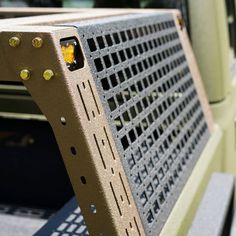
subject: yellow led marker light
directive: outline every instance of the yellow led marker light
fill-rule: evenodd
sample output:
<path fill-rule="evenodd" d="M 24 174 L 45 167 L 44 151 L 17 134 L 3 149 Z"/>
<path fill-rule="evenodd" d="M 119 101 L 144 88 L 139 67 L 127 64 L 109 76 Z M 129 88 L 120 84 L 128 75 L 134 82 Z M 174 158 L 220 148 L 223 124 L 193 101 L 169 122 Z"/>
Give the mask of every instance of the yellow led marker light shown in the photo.
<path fill-rule="evenodd" d="M 75 39 L 77 38 L 65 38 L 67 39 L 63 39 L 60 41 L 62 54 L 65 62 L 69 70 L 72 71 L 76 70 L 83 67 L 84 65 L 84 59 L 78 41 Z"/>

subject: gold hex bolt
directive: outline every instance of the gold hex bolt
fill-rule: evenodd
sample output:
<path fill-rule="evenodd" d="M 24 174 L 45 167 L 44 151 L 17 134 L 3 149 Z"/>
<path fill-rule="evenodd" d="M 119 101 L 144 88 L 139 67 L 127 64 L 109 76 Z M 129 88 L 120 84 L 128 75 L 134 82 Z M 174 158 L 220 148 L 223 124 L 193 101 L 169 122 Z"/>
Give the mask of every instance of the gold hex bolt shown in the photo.
<path fill-rule="evenodd" d="M 54 72 L 50 69 L 48 69 L 44 71 L 43 74 L 43 78 L 48 81 L 49 80 L 51 80 L 54 76 Z"/>
<path fill-rule="evenodd" d="M 20 42 L 20 39 L 19 38 L 14 36 L 15 37 L 11 37 L 9 40 L 9 46 L 14 47 L 15 47 L 19 46 Z"/>
<path fill-rule="evenodd" d="M 30 71 L 28 69 L 24 69 L 20 71 L 20 76 L 22 80 L 28 80 L 30 77 Z"/>
<path fill-rule="evenodd" d="M 40 37 L 35 37 L 32 41 L 32 46 L 35 48 L 41 48 L 43 45 L 43 39 Z"/>

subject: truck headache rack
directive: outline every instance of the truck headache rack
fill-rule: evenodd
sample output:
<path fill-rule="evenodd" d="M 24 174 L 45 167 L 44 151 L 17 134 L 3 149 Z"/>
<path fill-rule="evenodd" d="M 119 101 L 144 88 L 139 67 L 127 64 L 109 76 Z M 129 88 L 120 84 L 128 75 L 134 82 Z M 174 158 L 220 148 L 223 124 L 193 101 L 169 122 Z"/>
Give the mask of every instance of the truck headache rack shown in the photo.
<path fill-rule="evenodd" d="M 36 18 L 34 25 L 30 25 L 26 18 L 22 25 L 16 20 L 2 20 L 11 23 L 8 27 L 0 22 L 0 54 L 0 65 L 2 73 L 0 81 L 22 81 L 34 100 L 53 128 L 66 168 L 90 235 L 106 236 L 115 235 L 144 235 L 155 236 L 160 233 L 182 190 L 211 135 L 213 124 L 207 101 L 182 20 L 178 11 L 158 11 L 132 10 L 116 11 L 114 17 L 110 11 L 91 11 L 90 15 L 76 19 L 68 14 L 61 14 L 65 22 L 56 19 L 57 16 L 48 16 L 48 25 L 44 16 Z"/>

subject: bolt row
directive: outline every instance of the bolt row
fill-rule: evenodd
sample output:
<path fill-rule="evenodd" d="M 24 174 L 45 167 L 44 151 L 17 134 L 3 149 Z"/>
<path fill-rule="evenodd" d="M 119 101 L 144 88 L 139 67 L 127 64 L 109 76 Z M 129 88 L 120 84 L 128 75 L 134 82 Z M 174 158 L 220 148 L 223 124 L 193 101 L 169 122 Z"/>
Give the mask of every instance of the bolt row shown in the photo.
<path fill-rule="evenodd" d="M 20 71 L 20 78 L 23 80 L 29 80 L 31 76 L 31 74 L 29 70 L 28 69 L 24 69 Z M 54 76 L 54 72 L 50 69 L 46 69 L 43 73 L 43 77 L 46 81 L 51 80 Z"/>
<path fill-rule="evenodd" d="M 18 37 L 14 36 L 10 38 L 8 42 L 10 47 L 15 48 L 19 46 L 21 42 L 20 38 Z M 32 46 L 35 48 L 41 48 L 43 45 L 43 39 L 40 37 L 34 37 L 36 38 L 32 39 Z M 22 69 L 19 74 L 21 79 L 24 80 L 29 80 L 31 76 L 31 74 L 29 70 L 27 69 Z M 46 81 L 51 80 L 54 76 L 54 72 L 50 69 L 46 69 L 43 73 L 43 77 Z"/>
<path fill-rule="evenodd" d="M 20 45 L 21 41 L 19 37 L 13 36 L 15 37 L 11 37 L 9 40 L 9 46 L 13 47 L 14 48 L 18 47 Z M 43 45 L 43 39 L 40 37 L 35 37 L 32 41 L 32 46 L 35 48 L 41 48 Z"/>

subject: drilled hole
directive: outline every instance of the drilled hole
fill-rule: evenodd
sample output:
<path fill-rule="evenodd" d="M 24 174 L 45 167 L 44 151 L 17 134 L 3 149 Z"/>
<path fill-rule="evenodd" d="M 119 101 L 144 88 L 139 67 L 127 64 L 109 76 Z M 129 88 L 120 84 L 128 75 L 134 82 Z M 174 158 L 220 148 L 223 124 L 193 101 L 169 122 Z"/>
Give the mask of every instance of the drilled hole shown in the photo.
<path fill-rule="evenodd" d="M 76 148 L 72 146 L 70 149 L 72 154 L 75 155 L 77 154 Z"/>
<path fill-rule="evenodd" d="M 94 214 L 98 213 L 97 212 L 96 207 L 94 204 L 91 204 L 90 207 L 91 212 Z"/>
<path fill-rule="evenodd" d="M 82 184 L 86 184 L 87 182 L 85 177 L 83 176 L 80 177 Z"/>
<path fill-rule="evenodd" d="M 60 118 L 61 122 L 62 125 L 66 125 L 66 121 L 65 117 L 62 117 Z"/>

